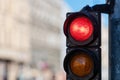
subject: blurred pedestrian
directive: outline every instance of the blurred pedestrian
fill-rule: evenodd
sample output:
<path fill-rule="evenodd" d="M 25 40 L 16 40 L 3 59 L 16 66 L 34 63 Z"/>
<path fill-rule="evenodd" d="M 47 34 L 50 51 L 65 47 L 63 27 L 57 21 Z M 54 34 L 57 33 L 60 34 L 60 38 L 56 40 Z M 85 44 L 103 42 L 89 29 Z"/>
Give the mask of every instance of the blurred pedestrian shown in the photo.
<path fill-rule="evenodd" d="M 44 62 L 44 63 L 41 64 L 41 70 L 43 78 L 43 80 L 54 80 L 54 74 L 52 70 L 48 64 Z"/>
<path fill-rule="evenodd" d="M 64 71 L 62 69 L 60 72 L 59 70 L 57 74 L 56 75 L 55 80 L 66 80 L 66 75 Z"/>

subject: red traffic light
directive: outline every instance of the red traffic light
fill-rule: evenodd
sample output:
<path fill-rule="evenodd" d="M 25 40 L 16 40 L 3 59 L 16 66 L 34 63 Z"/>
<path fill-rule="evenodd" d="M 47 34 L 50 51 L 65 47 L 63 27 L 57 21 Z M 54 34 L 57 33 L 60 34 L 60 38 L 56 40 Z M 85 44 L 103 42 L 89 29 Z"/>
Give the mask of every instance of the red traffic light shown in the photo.
<path fill-rule="evenodd" d="M 87 45 L 91 43 L 96 40 L 96 39 L 98 36 L 99 27 L 95 17 L 93 15 L 89 14 L 86 12 L 77 12 L 79 13 L 74 13 L 68 14 L 64 24 L 64 33 L 69 40 L 73 45 L 73 46 L 75 45 L 84 46 L 82 45 Z"/>
<path fill-rule="evenodd" d="M 78 12 L 73 12 L 67 13 L 65 22 L 64 23 L 64 33 L 66 37 L 66 48 L 67 46 L 66 53 L 67 53 L 64 59 L 64 69 L 67 75 L 67 80 L 101 80 L 101 47 L 100 49 L 101 43 L 101 13 L 94 11 L 91 7 L 87 6 L 80 11 Z"/>
<path fill-rule="evenodd" d="M 80 16 L 82 17 L 78 17 L 73 20 L 70 25 L 70 33 L 73 39 L 81 42 L 84 41 L 88 40 L 91 36 L 93 33 L 94 28 L 92 23 L 90 19 L 84 16 Z"/>

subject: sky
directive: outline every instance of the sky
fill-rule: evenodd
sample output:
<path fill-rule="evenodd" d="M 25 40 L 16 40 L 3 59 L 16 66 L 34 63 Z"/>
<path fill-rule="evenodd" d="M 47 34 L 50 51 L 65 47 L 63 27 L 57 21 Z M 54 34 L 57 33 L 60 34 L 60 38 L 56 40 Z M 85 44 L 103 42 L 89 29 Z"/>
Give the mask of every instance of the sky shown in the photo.
<path fill-rule="evenodd" d="M 90 5 L 91 6 L 95 4 L 101 4 L 105 3 L 105 0 L 64 0 L 72 9 L 74 11 L 78 11 L 83 7 L 87 5 Z"/>

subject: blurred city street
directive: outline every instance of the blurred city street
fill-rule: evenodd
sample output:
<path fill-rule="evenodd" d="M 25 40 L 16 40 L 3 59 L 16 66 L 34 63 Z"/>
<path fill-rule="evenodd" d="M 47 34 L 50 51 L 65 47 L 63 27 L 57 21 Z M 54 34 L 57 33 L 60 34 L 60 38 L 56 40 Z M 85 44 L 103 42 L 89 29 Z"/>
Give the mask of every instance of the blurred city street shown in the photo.
<path fill-rule="evenodd" d="M 66 80 L 66 73 L 64 72 L 63 65 L 63 61 L 64 57 L 66 54 L 66 39 L 63 32 L 63 27 L 64 21 L 66 17 L 66 12 L 68 12 L 72 11 L 69 5 L 63 0 L 0 0 L 0 80 Z M 108 80 L 108 28 L 107 26 L 103 24 L 102 27 L 102 76 L 103 80 Z"/>

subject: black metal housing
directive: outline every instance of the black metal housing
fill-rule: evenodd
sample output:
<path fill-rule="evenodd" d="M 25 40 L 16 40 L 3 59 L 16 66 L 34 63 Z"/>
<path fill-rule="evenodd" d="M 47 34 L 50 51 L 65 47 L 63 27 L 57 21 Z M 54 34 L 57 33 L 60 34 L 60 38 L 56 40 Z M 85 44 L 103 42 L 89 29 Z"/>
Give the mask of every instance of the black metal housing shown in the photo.
<path fill-rule="evenodd" d="M 91 80 L 96 79 L 97 76 L 100 78 L 102 78 L 99 76 L 102 76 L 98 73 L 101 73 L 101 69 L 100 71 L 101 67 L 101 57 L 100 52 L 101 54 L 101 49 L 99 48 L 88 48 L 90 49 L 82 48 L 68 48 L 67 50 L 67 54 L 64 60 L 64 68 L 67 74 L 71 80 L 73 79 L 74 80 Z M 87 75 L 89 76 L 81 77 L 77 76 L 74 74 L 72 72 L 69 65 L 70 65 L 71 60 L 73 56 L 79 54 L 83 52 L 87 54 L 87 55 L 91 56 L 92 60 L 93 58 L 94 64 L 94 68 L 92 72 L 90 73 L 92 74 Z M 101 79 L 99 79 L 97 78 L 99 80 Z"/>

